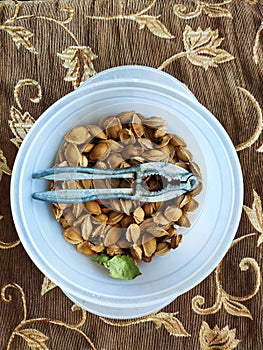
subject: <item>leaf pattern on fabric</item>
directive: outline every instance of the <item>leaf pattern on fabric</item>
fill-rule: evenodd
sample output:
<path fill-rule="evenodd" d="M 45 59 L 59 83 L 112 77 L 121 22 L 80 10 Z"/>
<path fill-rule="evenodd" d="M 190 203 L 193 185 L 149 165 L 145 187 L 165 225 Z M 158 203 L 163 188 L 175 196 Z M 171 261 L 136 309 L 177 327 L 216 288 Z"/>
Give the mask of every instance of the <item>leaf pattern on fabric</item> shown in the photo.
<path fill-rule="evenodd" d="M 173 10 L 174 14 L 183 19 L 189 19 L 194 18 L 200 16 L 203 12 L 210 17 L 214 18 L 221 17 L 226 17 L 233 18 L 231 13 L 228 9 L 224 7 L 227 4 L 232 2 L 232 0 L 226 0 L 221 3 L 215 3 L 211 4 L 203 1 L 197 0 L 196 2 L 196 6 L 197 6 L 195 10 L 187 13 L 187 8 L 186 6 L 182 4 L 178 4 L 174 5 Z"/>
<path fill-rule="evenodd" d="M 223 303 L 223 305 L 226 311 L 230 314 L 236 316 L 247 317 L 251 319 L 253 319 L 251 314 L 247 307 L 240 303 L 236 301 L 232 300 L 228 298 L 224 298 Z"/>
<path fill-rule="evenodd" d="M 12 106 L 10 110 L 10 115 L 11 119 L 8 121 L 9 125 L 10 128 L 15 137 L 10 140 L 11 142 L 15 144 L 18 149 L 21 146 L 22 142 L 35 121 L 35 119 L 28 113 L 30 112 L 26 112 L 23 114 L 17 109 L 13 106 Z"/>
<path fill-rule="evenodd" d="M 253 290 L 249 293 L 244 296 L 235 296 L 228 293 L 223 289 L 222 284 L 220 279 L 221 269 L 224 260 L 222 260 L 215 270 L 216 296 L 216 300 L 212 306 L 205 308 L 201 307 L 205 304 L 205 299 L 199 295 L 195 296 L 192 300 L 192 309 L 198 314 L 206 315 L 210 314 L 214 314 L 218 312 L 223 306 L 226 311 L 230 314 L 239 317 L 245 317 L 253 319 L 252 315 L 246 306 L 241 303 L 254 297 L 258 292 L 260 288 L 261 282 L 261 271 L 259 266 L 255 259 L 246 257 L 240 261 L 239 267 L 241 271 L 247 271 L 251 268 L 255 275 L 255 280 Z M 255 236 L 255 234 L 253 233 L 238 238 L 233 241 L 230 249 L 237 245 L 239 243 L 244 240 Z"/>
<path fill-rule="evenodd" d="M 240 342 L 240 340 L 236 338 L 236 329 L 234 329 L 230 330 L 228 326 L 224 327 L 221 331 L 217 325 L 212 329 L 209 326 L 204 320 L 202 324 L 199 334 L 199 338 L 201 349 L 202 350 L 230 350 L 235 349 Z"/>
<path fill-rule="evenodd" d="M 63 67 L 67 68 L 67 73 L 65 79 L 63 80 L 71 82 L 74 88 L 75 89 L 79 87 L 80 83 L 86 81 L 90 77 L 96 74 L 92 61 L 98 57 L 92 52 L 91 47 L 85 46 L 71 46 L 67 48 L 61 53 L 57 53 L 58 57 L 64 60 Z"/>
<path fill-rule="evenodd" d="M 195 32 L 188 24 L 185 28 L 183 35 L 183 39 L 185 51 L 177 53 L 164 61 L 158 69 L 162 70 L 177 59 L 183 57 L 187 57 L 190 62 L 195 65 L 203 67 L 206 71 L 210 67 L 218 67 L 219 64 L 227 62 L 234 59 L 234 57 L 224 49 L 219 48 L 224 38 L 219 38 L 218 30 L 214 30 L 214 31 L 209 28 L 203 30 L 199 27 Z"/>
<path fill-rule="evenodd" d="M 163 23 L 157 19 L 161 16 L 154 17 L 156 16 L 143 15 L 139 15 L 141 16 L 134 16 L 134 20 L 139 24 L 139 28 L 140 30 L 144 28 L 146 26 L 149 30 L 150 32 L 156 36 L 167 39 L 171 39 L 175 37 L 168 31 L 168 30 Z"/>
<path fill-rule="evenodd" d="M 29 30 L 21 26 L 5 25 L 0 25 L 0 30 L 4 30 L 5 31 L 10 35 L 16 46 L 19 49 L 21 45 L 23 46 L 29 51 L 35 54 L 39 54 L 29 39 L 33 36 L 33 33 Z"/>
<path fill-rule="evenodd" d="M 23 311 L 22 319 L 20 323 L 16 326 L 12 332 L 7 345 L 7 350 L 11 350 L 13 348 L 11 346 L 15 337 L 18 336 L 25 340 L 30 349 L 35 350 L 49 350 L 45 343 L 49 338 L 45 334 L 38 330 L 33 328 L 26 328 L 26 326 L 36 323 L 47 323 L 49 326 L 53 324 L 60 326 L 77 333 L 82 337 L 89 346 L 89 349 L 94 350 L 97 350 L 90 338 L 79 328 L 85 324 L 87 316 L 87 312 L 74 304 L 71 309 L 72 312 L 78 312 L 81 316 L 79 321 L 73 324 L 62 321 L 57 319 L 53 319 L 45 317 L 27 319 L 27 309 L 26 296 L 21 286 L 15 283 L 9 283 L 2 286 L 0 293 L 0 300 L 7 304 L 11 303 L 13 299 L 11 294 L 7 294 L 7 289 L 12 289 L 17 291 L 20 297 L 22 303 Z M 84 344 L 85 349 L 87 348 Z"/>
<path fill-rule="evenodd" d="M 110 325 L 120 327 L 124 327 L 141 323 L 149 322 L 153 322 L 156 326 L 157 329 L 161 327 L 162 326 L 166 329 L 169 334 L 174 336 L 181 337 L 189 337 L 190 335 L 185 329 L 181 322 L 174 316 L 178 313 L 174 313 L 158 312 L 160 313 L 151 314 L 147 316 L 134 320 L 128 321 L 115 321 L 111 320 L 101 317 L 100 318 L 102 321 Z"/>
<path fill-rule="evenodd" d="M 1 181 L 3 174 L 4 173 L 8 175 L 11 175 L 11 171 L 7 164 L 7 160 L 5 156 L 4 155 L 3 151 L 0 148 L 0 181 Z"/>
<path fill-rule="evenodd" d="M 226 17 L 233 18 L 231 12 L 226 8 L 221 7 L 227 2 L 220 4 L 211 4 L 205 3 L 203 7 L 204 13 L 208 15 L 208 17 L 216 18 L 219 17 Z M 227 1 L 230 2 L 232 1 Z"/>
<path fill-rule="evenodd" d="M 41 296 L 43 296 L 48 292 L 55 288 L 56 287 L 58 286 L 53 282 L 46 276 L 44 276 L 44 277 L 41 289 Z"/>
<path fill-rule="evenodd" d="M 201 66 L 206 70 L 210 67 L 216 67 L 220 64 L 234 59 L 234 57 L 225 50 L 221 49 L 219 47 L 224 39 L 218 37 L 218 29 L 213 31 L 209 28 L 203 31 L 200 27 L 194 32 L 191 27 L 187 25 L 183 34 L 183 38 L 185 49 L 187 54 L 186 55 L 190 62 L 196 65 Z"/>
<path fill-rule="evenodd" d="M 31 349 L 36 350 L 48 350 L 48 348 L 45 344 L 45 343 L 49 338 L 46 336 L 41 332 L 35 329 L 30 329 L 25 329 L 19 330 L 16 334 L 21 336 L 27 343 L 27 344 Z"/>
<path fill-rule="evenodd" d="M 185 329 L 182 323 L 175 317 L 173 313 L 169 313 L 161 312 L 149 318 L 156 326 L 156 328 L 160 328 L 162 326 L 166 329 L 169 334 L 176 336 L 181 336 L 186 337 L 191 335 L 185 330 Z"/>
<path fill-rule="evenodd" d="M 104 21 L 109 20 L 129 20 L 137 22 L 139 25 L 139 30 L 143 29 L 143 28 L 147 27 L 150 32 L 154 35 L 161 38 L 168 39 L 173 39 L 174 37 L 168 30 L 164 24 L 159 20 L 160 16 L 145 15 L 145 13 L 149 11 L 155 4 L 157 0 L 151 0 L 148 5 L 141 10 L 131 14 L 121 14 L 113 16 L 88 16 L 88 18 L 95 20 L 100 20 Z"/>
<path fill-rule="evenodd" d="M 257 246 L 260 246 L 263 242 L 263 220 L 262 203 L 261 199 L 255 190 L 253 190 L 253 195 L 254 199 L 253 201 L 252 208 L 249 207 L 245 205 L 243 206 L 244 210 L 248 217 L 252 225 L 260 234 L 258 238 Z"/>

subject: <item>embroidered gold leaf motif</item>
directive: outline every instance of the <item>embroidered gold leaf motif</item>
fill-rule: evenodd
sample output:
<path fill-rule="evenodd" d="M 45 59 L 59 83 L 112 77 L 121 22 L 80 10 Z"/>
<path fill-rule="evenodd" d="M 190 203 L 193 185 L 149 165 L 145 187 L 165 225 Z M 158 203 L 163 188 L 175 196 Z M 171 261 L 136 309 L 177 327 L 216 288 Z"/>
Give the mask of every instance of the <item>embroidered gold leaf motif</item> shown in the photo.
<path fill-rule="evenodd" d="M 258 237 L 257 246 L 259 247 L 263 242 L 263 235 L 261 235 Z"/>
<path fill-rule="evenodd" d="M 244 296 L 235 296 L 231 295 L 224 290 L 221 283 L 220 279 L 221 271 L 221 267 L 224 260 L 222 260 L 215 270 L 216 294 L 216 299 L 213 305 L 207 308 L 202 308 L 205 302 L 205 298 L 199 295 L 195 296 L 192 300 L 192 308 L 196 313 L 204 315 L 214 314 L 220 310 L 223 305 L 225 310 L 232 315 L 242 317 L 253 318 L 250 312 L 240 301 L 245 301 L 253 298 L 258 292 L 260 288 L 261 280 L 261 271 L 259 266 L 255 259 L 246 257 L 240 261 L 239 265 L 240 271 L 247 271 L 251 268 L 255 274 L 255 283 L 252 291 Z M 230 249 L 245 239 L 256 236 L 254 232 L 240 237 L 234 240 L 231 245 Z"/>
<path fill-rule="evenodd" d="M 7 32 L 11 37 L 18 49 L 19 49 L 21 45 L 23 46 L 29 51 L 35 54 L 39 54 L 29 39 L 33 36 L 33 33 L 29 30 L 25 28 L 20 26 L 2 25 L 1 24 L 0 29 L 1 30 L 3 30 Z"/>
<path fill-rule="evenodd" d="M 219 5 L 213 4 L 204 4 L 203 11 L 204 9 L 204 13 L 208 15 L 208 17 L 227 17 L 232 18 L 232 14 L 231 13 L 227 8 L 223 8 L 222 5 L 226 4 L 224 3 L 222 4 L 217 4 Z"/>
<path fill-rule="evenodd" d="M 211 329 L 208 324 L 204 321 L 203 320 L 199 335 L 200 347 L 201 345 L 201 350 L 231 350 L 235 348 L 236 348 L 240 341 L 239 339 L 236 339 L 236 329 L 234 329 L 230 330 L 228 326 L 224 327 L 221 331 L 218 326 L 215 326 L 214 329 Z"/>
<path fill-rule="evenodd" d="M 53 324 L 59 326 L 63 327 L 67 329 L 75 332 L 82 336 L 89 345 L 89 349 L 93 350 L 97 350 L 89 337 L 79 328 L 84 325 L 87 317 L 87 312 L 83 309 L 77 306 L 73 305 L 71 309 L 74 312 L 79 312 L 81 317 L 80 320 L 75 323 L 68 323 L 64 321 L 56 319 L 52 319 L 45 317 L 27 319 L 27 309 L 26 298 L 25 294 L 23 290 L 18 284 L 14 283 L 10 283 L 3 286 L 0 291 L 0 300 L 8 304 L 12 302 L 13 300 L 12 294 L 6 293 L 9 288 L 15 289 L 19 294 L 22 303 L 23 309 L 23 315 L 21 322 L 16 326 L 12 332 L 7 345 L 6 349 L 11 350 L 11 345 L 16 336 L 22 337 L 26 342 L 29 347 L 33 350 L 48 350 L 48 349 L 45 343 L 49 338 L 44 334 L 38 330 L 31 328 L 22 328 L 26 326 L 24 325 L 29 325 L 40 322 L 47 323 L 49 326 Z M 88 348 L 83 345 L 85 349 Z"/>
<path fill-rule="evenodd" d="M 134 16 L 134 20 L 139 24 L 139 29 L 143 29 L 146 26 L 150 31 L 150 32 L 159 37 L 169 39 L 175 38 L 174 37 L 163 24 L 157 19 L 161 16 L 154 17 L 156 16 L 145 15 L 141 15 L 139 16 Z"/>
<path fill-rule="evenodd" d="M 223 301 L 223 305 L 226 311 L 230 314 L 236 316 L 247 317 L 251 319 L 253 319 L 251 314 L 249 310 L 242 304 L 236 301 L 232 300 L 228 299 L 230 298 L 225 298 Z"/>
<path fill-rule="evenodd" d="M 46 340 L 50 339 L 46 336 L 46 335 L 39 331 L 35 329 L 23 329 L 18 331 L 17 330 L 16 334 L 21 336 L 27 343 L 27 344 L 31 349 L 38 350 L 36 349 L 43 350 L 48 350 L 47 346 L 45 344 Z"/>
<path fill-rule="evenodd" d="M 185 330 L 185 329 L 180 321 L 175 317 L 173 313 L 169 313 L 161 312 L 151 317 L 151 321 L 155 323 L 157 329 L 161 327 L 162 326 L 164 326 L 167 331 L 172 335 L 177 336 L 182 336 L 186 337 L 191 335 Z"/>
<path fill-rule="evenodd" d="M 49 278 L 45 276 L 43 280 L 43 281 L 41 289 L 41 296 L 43 296 L 48 292 L 56 287 L 56 284 L 52 282 Z"/>
<path fill-rule="evenodd" d="M 4 155 L 3 151 L 0 148 L 0 180 L 2 179 L 3 173 L 8 174 L 6 175 L 11 175 L 11 171 L 7 164 L 7 161 L 5 156 Z"/>
<path fill-rule="evenodd" d="M 158 16 L 145 15 L 145 13 L 149 11 L 155 4 L 157 0 L 151 0 L 148 4 L 147 6 L 137 12 L 130 14 L 120 14 L 113 16 L 86 16 L 91 19 L 101 20 L 105 21 L 106 20 L 129 20 L 137 22 L 139 25 L 139 29 L 144 29 L 146 25 L 150 32 L 156 36 L 167 39 L 171 39 L 175 37 L 168 31 L 168 30 L 165 26 L 158 18 L 160 18 L 160 15 Z"/>
<path fill-rule="evenodd" d="M 183 34 L 183 39 L 187 57 L 192 63 L 196 65 L 201 66 L 207 70 L 210 66 L 217 67 L 218 64 L 232 60 L 234 57 L 226 51 L 222 49 L 218 48 L 224 39 L 222 38 L 218 38 L 218 30 L 213 31 L 209 27 L 203 31 L 200 27 L 195 32 L 191 27 L 187 25 Z"/>
<path fill-rule="evenodd" d="M 191 335 L 185 330 L 185 329 L 182 324 L 175 316 L 178 313 L 172 313 L 160 312 L 158 313 L 152 314 L 135 320 L 129 321 L 114 321 L 101 317 L 100 318 L 102 321 L 110 325 L 120 327 L 124 327 L 141 323 L 149 322 L 153 322 L 156 326 L 156 328 L 160 328 L 162 326 L 171 334 L 169 335 L 187 337 Z"/>
<path fill-rule="evenodd" d="M 197 0 L 196 3 L 196 9 L 192 12 L 187 13 L 187 8 L 185 5 L 181 4 L 175 4 L 173 8 L 174 14 L 183 19 L 188 19 L 197 17 L 203 13 L 201 12 L 203 12 L 209 16 L 207 17 L 227 17 L 232 18 L 232 14 L 231 13 L 227 8 L 223 7 L 224 6 L 228 3 L 232 2 L 232 0 L 225 0 L 221 3 L 210 4 L 199 0 Z"/>
<path fill-rule="evenodd" d="M 247 207 L 249 206 L 244 205 L 243 207 L 248 217 L 248 218 L 253 226 L 260 234 L 260 235 L 258 239 L 257 246 L 261 246 L 259 245 L 262 244 L 263 240 L 263 219 L 262 204 L 261 199 L 255 190 L 253 190 L 253 194 L 254 198 L 252 206 L 252 208 Z"/>
<path fill-rule="evenodd" d="M 16 109 L 13 105 L 10 110 L 10 114 L 11 118 L 8 122 L 11 130 L 15 137 L 11 139 L 12 144 L 13 143 L 19 148 L 21 144 L 29 130 L 31 128 L 35 121 L 33 117 L 27 112 L 26 111 L 23 115 L 18 109 Z"/>
<path fill-rule="evenodd" d="M 237 299 L 239 298 L 228 294 L 223 290 L 221 286 L 218 286 L 217 295 L 214 305 L 209 308 L 201 309 L 200 306 L 204 304 L 204 298 L 199 295 L 192 299 L 192 304 L 193 310 L 199 314 L 213 314 L 217 312 L 223 305 L 225 309 L 229 314 L 240 317 L 245 317 L 253 319 L 251 314 L 247 307 L 233 299 Z M 246 300 L 252 298 L 258 290 L 258 285 L 250 296 L 246 298 L 242 298 L 242 300 Z M 253 264 L 255 261 L 249 261 Z M 256 264 L 255 267 L 256 269 Z"/>
<path fill-rule="evenodd" d="M 198 66 L 202 66 L 206 70 L 210 67 L 216 67 L 220 64 L 234 59 L 234 57 L 224 49 L 218 48 L 224 39 L 218 37 L 218 30 L 213 31 L 211 28 L 208 28 L 203 31 L 200 27 L 195 32 L 188 24 L 185 28 L 183 35 L 183 39 L 185 51 L 177 53 L 165 60 L 158 68 L 158 69 L 162 70 L 177 59 L 183 57 L 187 57 L 191 63 Z"/>
<path fill-rule="evenodd" d="M 61 53 L 56 54 L 64 61 L 63 66 L 68 69 L 66 76 L 64 80 L 72 83 L 74 89 L 78 88 L 81 82 L 83 82 L 96 73 L 92 61 L 98 57 L 92 52 L 91 47 L 85 46 L 71 46 L 67 48 Z"/>

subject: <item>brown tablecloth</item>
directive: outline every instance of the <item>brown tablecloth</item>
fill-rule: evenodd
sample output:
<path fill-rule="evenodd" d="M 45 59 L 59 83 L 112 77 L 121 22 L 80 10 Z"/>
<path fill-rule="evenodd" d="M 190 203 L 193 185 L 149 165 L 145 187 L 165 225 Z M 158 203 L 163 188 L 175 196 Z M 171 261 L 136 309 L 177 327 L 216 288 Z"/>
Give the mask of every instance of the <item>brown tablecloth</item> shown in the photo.
<path fill-rule="evenodd" d="M 0 181 L 0 264 L 1 268 L 0 281 L 1 296 L 0 305 L 0 349 L 119 349 L 144 349 L 263 350 L 263 330 L 261 277 L 263 240 L 262 191 L 262 109 L 263 104 L 262 89 L 263 52 L 262 48 L 263 4 L 261 0 L 207 0 L 203 1 L 169 0 L 85 0 L 81 1 L 52 0 L 48 1 L 1 1 L 0 6 Z M 12 168 L 16 154 L 26 134 L 36 119 L 54 102 L 77 87 L 90 76 L 107 68 L 129 64 L 145 65 L 162 69 L 184 82 L 197 97 L 201 103 L 209 109 L 223 125 L 236 147 L 244 176 L 244 209 L 234 243 L 216 270 L 199 285 L 180 297 L 159 312 L 141 319 L 126 321 L 107 320 L 78 308 L 50 281 L 33 264 L 19 241 L 12 219 L 10 206 L 9 191 Z"/>

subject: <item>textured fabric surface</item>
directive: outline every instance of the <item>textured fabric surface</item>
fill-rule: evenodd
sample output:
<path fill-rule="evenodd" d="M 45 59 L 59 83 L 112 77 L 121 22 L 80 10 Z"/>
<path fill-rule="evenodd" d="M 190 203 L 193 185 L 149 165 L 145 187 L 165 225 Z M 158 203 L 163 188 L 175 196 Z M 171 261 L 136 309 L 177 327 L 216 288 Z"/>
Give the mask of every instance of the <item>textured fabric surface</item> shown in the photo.
<path fill-rule="evenodd" d="M 0 310 L 0 349 L 70 349 L 145 350 L 174 349 L 209 350 L 263 350 L 262 288 L 261 284 L 263 235 L 262 192 L 262 109 L 263 103 L 262 92 L 263 52 L 262 48 L 263 4 L 261 0 L 190 1 L 184 0 L 169 1 L 165 0 L 86 0 L 80 1 L 52 0 L 46 1 L 0 1 L 0 226 L 0 287 L 1 291 Z M 216 270 L 195 288 L 183 295 L 159 312 L 143 319 L 128 321 L 106 320 L 76 307 L 62 292 L 37 269 L 28 256 L 19 240 L 12 220 L 9 191 L 12 168 L 16 154 L 26 134 L 34 122 L 52 103 L 79 86 L 81 81 L 96 73 L 108 68 L 128 64 L 144 65 L 162 69 L 185 83 L 204 106 L 210 110 L 225 128 L 237 150 L 244 177 L 244 205 L 241 220 L 234 243 Z"/>

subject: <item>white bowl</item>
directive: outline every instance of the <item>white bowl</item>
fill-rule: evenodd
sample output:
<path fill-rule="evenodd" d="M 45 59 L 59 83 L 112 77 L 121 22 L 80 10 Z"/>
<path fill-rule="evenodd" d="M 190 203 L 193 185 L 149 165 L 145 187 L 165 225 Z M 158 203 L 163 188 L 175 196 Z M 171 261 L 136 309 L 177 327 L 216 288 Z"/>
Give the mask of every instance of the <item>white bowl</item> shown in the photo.
<path fill-rule="evenodd" d="M 133 318 L 135 314 L 129 310 L 137 306 L 141 311 L 140 316 L 149 313 L 158 304 L 164 306 L 177 296 L 191 289 L 211 273 L 223 257 L 230 245 L 238 227 L 242 208 L 243 192 L 242 175 L 237 155 L 229 137 L 219 122 L 184 89 L 175 80 L 165 73 L 146 67 L 120 67 L 112 70 L 114 76 L 109 79 L 108 73 L 100 73 L 85 86 L 59 100 L 38 119 L 28 134 L 19 151 L 14 165 L 11 186 L 11 204 L 14 221 L 22 243 L 31 258 L 41 271 L 62 288 L 66 294 L 83 304 L 95 305 L 95 309 L 90 310 L 108 317 L 119 316 L 107 311 L 107 308 L 122 308 L 120 317 Z M 194 217 L 194 222 L 179 248 L 163 257 L 156 258 L 149 264 L 140 264 L 142 275 L 131 281 L 116 280 L 109 277 L 104 269 L 79 252 L 64 240 L 61 228 L 52 215 L 49 204 L 32 200 L 32 192 L 46 190 L 47 182 L 32 180 L 32 172 L 52 166 L 57 151 L 66 132 L 75 126 L 96 122 L 105 115 L 116 114 L 125 110 L 135 110 L 147 116 L 159 115 L 166 119 L 170 130 L 182 136 L 186 141 L 194 156 L 194 160 L 200 165 L 204 178 L 204 188 L 199 197 L 200 205 L 199 214 Z M 172 80 L 179 88 L 172 87 Z M 100 82 L 99 74 L 105 76 Z M 105 315 L 100 309 L 105 306 Z"/>

